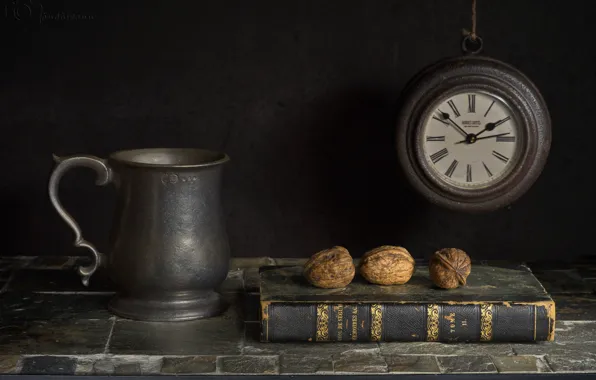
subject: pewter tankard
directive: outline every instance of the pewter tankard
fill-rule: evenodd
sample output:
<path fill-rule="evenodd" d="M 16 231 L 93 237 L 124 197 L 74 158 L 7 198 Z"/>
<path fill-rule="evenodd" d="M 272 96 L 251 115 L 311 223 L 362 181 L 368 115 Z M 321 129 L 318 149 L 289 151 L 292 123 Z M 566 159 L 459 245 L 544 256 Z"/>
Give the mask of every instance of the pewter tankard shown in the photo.
<path fill-rule="evenodd" d="M 121 151 L 113 153 L 106 159 L 85 155 L 54 157 L 56 164 L 49 182 L 49 197 L 56 210 L 75 233 L 75 246 L 87 248 L 92 254 L 92 264 L 77 268 L 85 286 L 99 266 L 105 266 L 108 274 L 117 286 L 117 293 L 107 306 L 112 313 L 126 318 L 149 321 L 178 321 L 210 317 L 221 313 L 225 307 L 220 295 L 214 290 L 226 279 L 230 257 L 228 240 L 220 200 L 220 192 L 223 164 L 230 160 L 226 154 L 198 149 L 168 149 L 159 148 Z M 77 223 L 61 204 L 58 197 L 59 180 L 68 170 L 75 167 L 89 167 L 97 172 L 97 185 L 112 185 L 117 193 L 114 220 L 111 230 L 109 252 L 105 255 L 83 238 L 81 230 Z"/>

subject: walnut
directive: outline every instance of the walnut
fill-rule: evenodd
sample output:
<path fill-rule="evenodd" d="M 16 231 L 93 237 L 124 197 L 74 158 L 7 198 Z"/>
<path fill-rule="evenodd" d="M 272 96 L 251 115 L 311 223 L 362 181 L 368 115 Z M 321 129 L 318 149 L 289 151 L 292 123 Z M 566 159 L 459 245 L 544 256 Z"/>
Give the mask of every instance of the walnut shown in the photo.
<path fill-rule="evenodd" d="M 444 248 L 434 253 L 429 264 L 430 277 L 433 283 L 440 288 L 449 289 L 457 288 L 466 284 L 466 280 L 471 271 L 471 261 L 469 256 L 462 250 L 455 248 Z"/>
<path fill-rule="evenodd" d="M 322 288 L 341 288 L 347 286 L 353 279 L 355 275 L 355 267 L 351 256 L 346 248 L 340 246 L 336 246 L 316 253 L 310 258 L 304 266 L 303 274 L 308 281 L 313 285 Z"/>
<path fill-rule="evenodd" d="M 410 280 L 414 272 L 415 266 L 415 262 L 413 258 L 405 248 L 387 245 L 378 247 L 369 251 L 362 257 L 359 270 L 361 275 L 368 281 L 375 284 L 384 285 L 404 284 Z"/>

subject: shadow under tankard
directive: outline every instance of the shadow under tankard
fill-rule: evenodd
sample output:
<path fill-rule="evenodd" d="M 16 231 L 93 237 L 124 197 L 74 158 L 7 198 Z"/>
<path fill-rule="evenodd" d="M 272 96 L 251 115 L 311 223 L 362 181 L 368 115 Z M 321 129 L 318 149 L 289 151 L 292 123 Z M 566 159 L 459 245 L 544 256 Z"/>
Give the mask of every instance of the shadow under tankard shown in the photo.
<path fill-rule="evenodd" d="M 120 317 L 149 321 L 175 321 L 205 318 L 220 314 L 225 308 L 222 298 L 215 290 L 225 279 L 229 270 L 230 249 L 220 199 L 223 164 L 230 160 L 226 154 L 199 149 L 178 149 L 157 148 L 121 151 L 113 153 L 106 159 L 85 155 L 54 157 L 57 163 L 49 180 L 49 195 L 52 203 L 59 214 L 75 233 L 75 246 L 87 248 L 94 255 L 91 265 L 77 269 L 85 286 L 99 266 L 106 266 L 110 276 L 116 284 L 118 293 L 109 304 L 109 310 Z M 117 191 L 117 201 L 110 240 L 110 251 L 106 254 L 101 253 L 90 243 L 83 238 L 81 230 L 76 221 L 62 206 L 58 197 L 59 179 L 73 167 L 90 167 L 98 173 L 97 185 L 112 185 Z"/>

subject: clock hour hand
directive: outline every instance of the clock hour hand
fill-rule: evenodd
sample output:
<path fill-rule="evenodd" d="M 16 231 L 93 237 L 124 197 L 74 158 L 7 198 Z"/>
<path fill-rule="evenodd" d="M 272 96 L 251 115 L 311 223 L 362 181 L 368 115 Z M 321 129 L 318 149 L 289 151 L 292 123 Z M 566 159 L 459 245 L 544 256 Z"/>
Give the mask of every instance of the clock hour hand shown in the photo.
<path fill-rule="evenodd" d="M 476 134 L 476 138 L 477 137 L 481 134 L 488 130 L 488 131 L 492 131 L 495 127 L 495 123 L 487 123 L 485 126 L 485 128 Z"/>
<path fill-rule="evenodd" d="M 495 129 L 498 126 L 504 123 L 509 120 L 512 117 L 508 116 L 504 118 L 497 121 L 493 123 L 488 123 L 486 124 L 484 129 L 475 135 L 477 137 L 481 134 L 486 131 L 491 131 Z"/>
<path fill-rule="evenodd" d="M 442 118 L 448 121 L 465 137 L 469 136 L 468 135 L 460 126 L 451 119 L 449 114 L 447 113 L 442 112 L 439 110 L 440 113 Z"/>
<path fill-rule="evenodd" d="M 506 132 L 506 133 L 497 134 L 488 136 L 481 137 L 477 137 L 478 135 L 475 136 L 470 143 L 474 143 L 475 141 L 485 139 L 502 136 L 510 134 L 510 132 Z M 468 142 L 468 139 L 464 139 L 466 140 L 459 141 L 454 144 L 459 144 Z"/>

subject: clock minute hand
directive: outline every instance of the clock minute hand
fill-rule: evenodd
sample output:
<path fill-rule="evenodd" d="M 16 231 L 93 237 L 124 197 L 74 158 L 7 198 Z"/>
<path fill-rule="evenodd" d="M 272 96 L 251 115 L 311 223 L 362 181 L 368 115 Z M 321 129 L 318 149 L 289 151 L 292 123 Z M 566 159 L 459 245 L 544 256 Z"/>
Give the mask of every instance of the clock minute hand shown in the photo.
<path fill-rule="evenodd" d="M 441 115 L 444 119 L 449 121 L 463 136 L 467 137 L 468 135 L 461 127 L 450 118 L 449 114 L 441 112 Z"/>
<path fill-rule="evenodd" d="M 474 141 L 485 139 L 502 136 L 510 134 L 510 132 L 505 132 L 507 133 L 503 133 L 487 136 L 477 138 L 479 137 L 477 137 Z M 457 144 L 468 142 L 467 141 L 467 140 L 463 140 L 461 141 L 454 143 Z"/>

